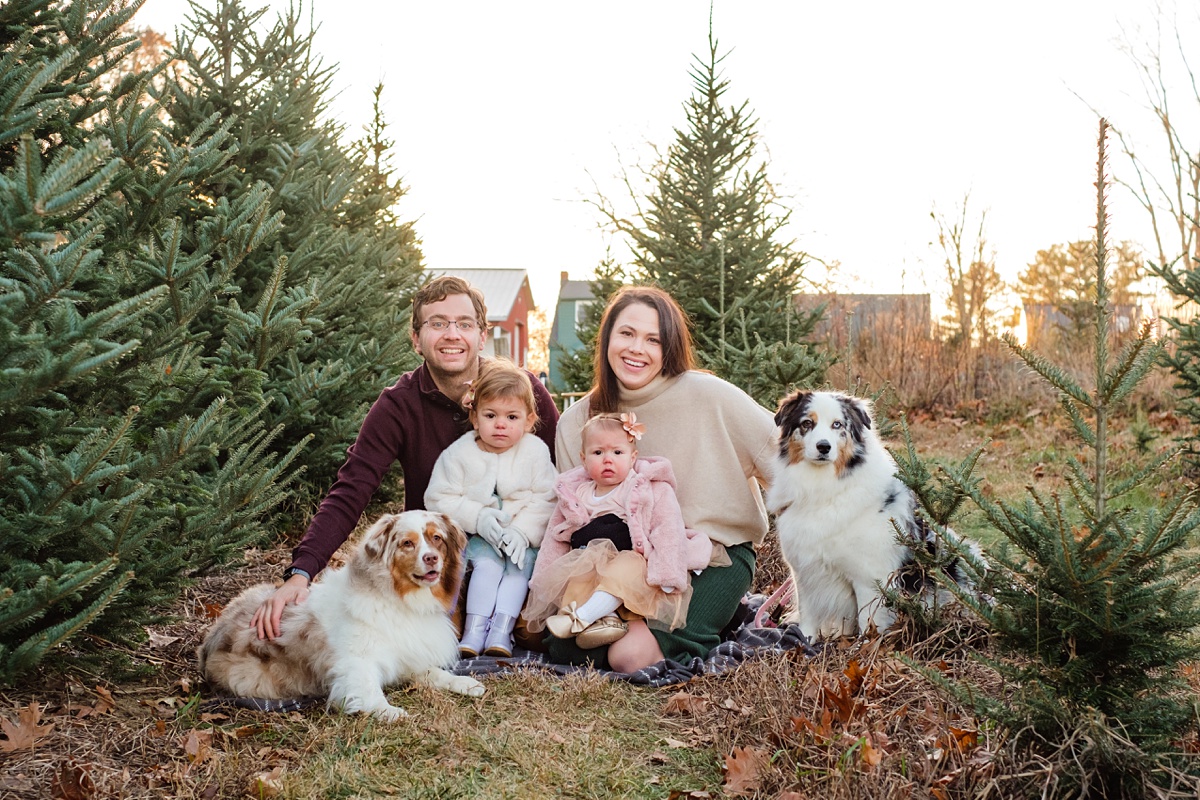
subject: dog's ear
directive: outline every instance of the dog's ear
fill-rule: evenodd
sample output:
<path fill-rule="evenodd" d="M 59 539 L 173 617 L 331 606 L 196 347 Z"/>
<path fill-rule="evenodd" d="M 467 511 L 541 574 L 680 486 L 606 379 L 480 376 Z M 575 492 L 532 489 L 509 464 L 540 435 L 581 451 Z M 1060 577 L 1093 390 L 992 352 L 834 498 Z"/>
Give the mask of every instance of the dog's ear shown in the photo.
<path fill-rule="evenodd" d="M 441 578 L 438 589 L 435 594 L 442 602 L 448 613 L 452 612 L 458 600 L 465 570 L 464 552 L 467 544 L 467 534 L 446 514 L 435 514 L 436 524 L 443 530 L 446 547 Z"/>
<path fill-rule="evenodd" d="M 863 429 L 871 429 L 873 422 L 872 412 L 869 402 L 864 399 L 846 396 L 841 396 L 840 402 L 848 418 Z"/>
<path fill-rule="evenodd" d="M 374 560 L 380 560 L 384 558 L 390 538 L 392 529 L 397 519 L 397 515 L 388 515 L 383 516 L 370 527 L 363 538 L 363 552 L 370 558 Z"/>
<path fill-rule="evenodd" d="M 445 532 L 446 537 L 452 549 L 460 552 L 465 549 L 467 542 L 467 536 L 464 530 L 459 526 L 446 514 L 438 514 L 439 520 Z"/>
<path fill-rule="evenodd" d="M 774 419 L 776 426 L 783 427 L 786 421 L 793 419 L 800 415 L 809 404 L 812 396 L 812 392 L 797 390 L 782 400 Z"/>

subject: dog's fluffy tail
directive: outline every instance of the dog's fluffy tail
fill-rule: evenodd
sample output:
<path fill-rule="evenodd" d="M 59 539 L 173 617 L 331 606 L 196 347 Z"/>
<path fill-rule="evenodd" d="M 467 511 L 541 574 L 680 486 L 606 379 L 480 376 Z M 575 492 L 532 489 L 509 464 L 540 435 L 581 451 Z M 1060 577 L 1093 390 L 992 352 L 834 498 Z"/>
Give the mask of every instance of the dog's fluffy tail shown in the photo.
<path fill-rule="evenodd" d="M 945 528 L 944 541 L 920 513 L 914 515 L 912 524 L 906 534 L 904 543 L 913 554 L 893 575 L 889 583 L 889 587 L 907 595 L 929 594 L 938 590 L 937 580 L 933 577 L 933 570 L 940 570 L 964 590 L 971 591 L 976 585 L 975 576 L 983 565 L 983 552 L 976 543 L 959 535 L 953 529 Z"/>

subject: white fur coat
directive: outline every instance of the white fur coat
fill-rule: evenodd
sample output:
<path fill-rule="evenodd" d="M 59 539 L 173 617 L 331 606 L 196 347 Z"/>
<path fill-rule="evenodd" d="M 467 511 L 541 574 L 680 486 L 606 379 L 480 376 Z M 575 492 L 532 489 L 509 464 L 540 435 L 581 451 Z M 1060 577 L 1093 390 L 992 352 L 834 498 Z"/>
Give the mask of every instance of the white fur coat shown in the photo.
<path fill-rule="evenodd" d="M 498 454 L 484 452 L 475 442 L 475 431 L 469 431 L 444 450 L 436 462 L 424 499 L 426 509 L 446 514 L 468 533 L 478 533 L 478 515 L 483 508 L 501 508 L 512 516 L 511 527 L 522 535 L 532 548 L 540 546 L 556 502 L 555 485 L 557 475 L 546 444 L 534 434 L 526 434 L 508 451 Z"/>

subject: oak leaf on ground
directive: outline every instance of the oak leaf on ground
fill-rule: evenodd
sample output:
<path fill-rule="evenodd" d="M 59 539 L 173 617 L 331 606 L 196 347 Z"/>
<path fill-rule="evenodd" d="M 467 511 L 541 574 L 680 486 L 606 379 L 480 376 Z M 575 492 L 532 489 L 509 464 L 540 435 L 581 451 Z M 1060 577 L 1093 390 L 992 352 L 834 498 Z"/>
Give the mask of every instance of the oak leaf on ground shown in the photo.
<path fill-rule="evenodd" d="M 212 753 L 211 745 L 212 731 L 204 731 L 191 729 L 184 741 L 183 748 L 191 764 L 199 764 L 208 759 Z"/>
<path fill-rule="evenodd" d="M 766 752 L 750 747 L 735 747 L 725 760 L 725 793 L 731 796 L 745 796 L 755 792 L 760 788 L 764 769 L 769 765 L 769 756 Z"/>
<path fill-rule="evenodd" d="M 283 787 L 281 776 L 284 768 L 280 765 L 275 767 L 271 770 L 258 773 L 252 778 L 250 796 L 258 798 L 275 797 L 282 791 Z"/>
<path fill-rule="evenodd" d="M 672 695 L 668 700 L 664 708 L 665 714 L 692 715 L 699 714 L 707 709 L 709 702 L 705 697 L 689 694 L 683 690 Z"/>
<path fill-rule="evenodd" d="M 54 729 L 54 723 L 40 725 L 41 715 L 41 707 L 35 702 L 31 702 L 27 707 L 18 709 L 18 721 L 14 723 L 6 717 L 0 717 L 0 727 L 7 739 L 0 739 L 0 751 L 7 752 L 13 752 L 19 749 L 32 748 L 41 739 L 48 735 Z"/>
<path fill-rule="evenodd" d="M 79 763 L 72 758 L 68 758 L 62 762 L 59 769 L 52 775 L 50 789 L 51 797 L 55 800 L 89 800 L 96 796 L 96 786 L 87 766 Z"/>

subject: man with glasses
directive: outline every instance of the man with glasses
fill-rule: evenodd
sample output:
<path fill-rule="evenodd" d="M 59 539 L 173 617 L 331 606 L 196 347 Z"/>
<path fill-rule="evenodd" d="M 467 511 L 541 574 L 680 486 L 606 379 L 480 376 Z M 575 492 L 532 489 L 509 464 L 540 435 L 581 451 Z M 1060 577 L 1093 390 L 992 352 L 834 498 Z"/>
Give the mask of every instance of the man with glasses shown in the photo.
<path fill-rule="evenodd" d="M 486 308 L 482 293 L 462 278 L 443 276 L 431 280 L 414 295 L 411 334 L 414 347 L 425 362 L 382 393 L 370 409 L 339 473 L 293 554 L 292 565 L 284 572 L 285 583 L 260 607 L 252 620 L 260 638 L 276 638 L 284 606 L 305 601 L 311 579 L 320 571 L 353 530 L 359 518 L 390 466 L 399 459 L 404 474 L 404 510 L 423 509 L 424 496 L 435 462 L 442 451 L 470 428 L 467 412 L 459 404 L 469 385 L 479 373 L 480 353 L 487 337 Z M 553 453 L 558 411 L 546 388 L 531 374 L 540 422 L 536 433 Z"/>

